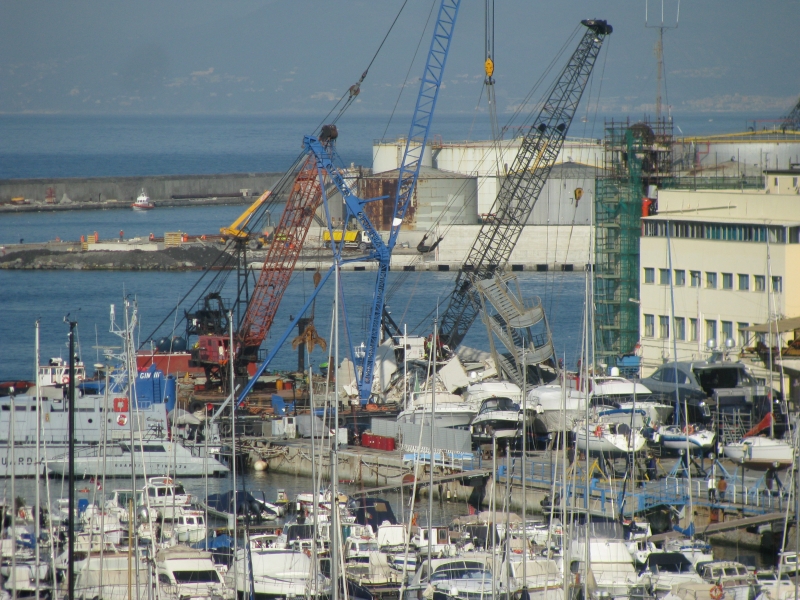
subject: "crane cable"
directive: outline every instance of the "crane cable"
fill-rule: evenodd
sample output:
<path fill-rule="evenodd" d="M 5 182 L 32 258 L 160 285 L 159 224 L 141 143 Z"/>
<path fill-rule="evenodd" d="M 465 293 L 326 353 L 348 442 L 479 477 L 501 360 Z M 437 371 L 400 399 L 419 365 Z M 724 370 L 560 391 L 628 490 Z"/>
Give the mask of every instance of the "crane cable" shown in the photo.
<path fill-rule="evenodd" d="M 249 234 L 261 230 L 264 221 L 269 210 L 278 204 L 288 185 L 293 182 L 297 172 L 306 158 L 306 153 L 302 151 L 273 187 L 273 192 L 270 199 L 246 225 L 243 229 Z M 365 70 L 357 82 L 350 86 L 347 90 L 317 126 L 316 131 L 320 130 L 342 101 L 347 98 L 333 120 L 336 123 L 357 97 L 360 92 L 360 87 L 367 75 L 369 70 L 377 58 L 408 2 L 404 0 L 400 8 Z M 203 291 L 204 296 L 214 283 L 219 281 L 217 292 L 226 284 L 232 270 L 228 268 L 234 257 L 226 252 L 233 246 L 229 243 L 225 248 L 223 252 L 201 276 L 179 302 L 178 306 L 185 301 L 192 292 L 196 289 L 215 265 L 219 269 Z M 171 312 L 159 323 L 145 341 L 151 339 L 173 313 Z M 190 306 L 189 311 L 200 302 L 200 297 Z M 227 256 L 220 266 L 216 265 L 223 256 Z"/>
<path fill-rule="evenodd" d="M 504 132 L 512 128 L 511 126 L 539 89 L 571 45 L 572 41 L 580 29 L 577 25 L 572 33 L 562 46 L 543 72 L 534 83 L 522 102 L 518 104 L 513 113 L 502 130 Z M 450 199 L 433 224 L 426 230 L 426 235 L 432 235 L 439 226 L 443 217 L 447 214 L 448 210 L 460 196 L 460 194 L 453 194 Z M 412 271 L 408 270 L 401 273 L 390 286 L 387 296 L 387 301 L 398 290 L 402 287 Z M 455 224 L 454 217 L 439 235 L 446 236 Z M 531 112 L 519 127 L 521 129 L 531 122 L 535 115 Z M 494 140 L 501 148 L 508 149 L 515 140 L 510 140 L 504 145 L 496 139 Z M 433 314 L 432 310 L 412 331 L 416 331 Z M 462 204 L 461 208 L 456 212 L 455 217 L 460 216 L 466 208 L 466 204 Z M 421 254 L 410 264 L 415 265 L 423 259 Z M 462 191 L 467 184 L 466 180 L 458 191 Z"/>

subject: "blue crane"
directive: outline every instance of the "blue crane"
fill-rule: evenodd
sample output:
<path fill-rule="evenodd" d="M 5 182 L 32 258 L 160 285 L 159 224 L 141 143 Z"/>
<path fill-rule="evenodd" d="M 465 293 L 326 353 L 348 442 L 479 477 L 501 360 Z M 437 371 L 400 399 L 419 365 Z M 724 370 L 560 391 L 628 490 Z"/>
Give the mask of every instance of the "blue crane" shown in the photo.
<path fill-rule="evenodd" d="M 316 156 L 318 169 L 327 173 L 342 195 L 349 212 L 353 214 L 373 241 L 374 247 L 368 258 L 378 261 L 378 270 L 370 314 L 366 346 L 360 367 L 357 371 L 357 384 L 362 405 L 367 403 L 371 394 L 376 355 L 380 343 L 381 325 L 385 302 L 385 289 L 390 267 L 392 251 L 395 245 L 419 175 L 421 160 L 427 141 L 461 0 L 442 0 L 440 6 L 432 40 L 401 164 L 399 168 L 393 215 L 388 238 L 385 242 L 364 211 L 363 205 L 375 199 L 363 200 L 354 195 L 333 162 L 334 150 L 327 152 L 315 137 L 307 136 L 304 141 L 305 149 Z"/>
<path fill-rule="evenodd" d="M 317 136 L 304 137 L 304 150 L 316 158 L 320 179 L 325 172 L 337 187 L 346 203 L 347 210 L 355 216 L 372 241 L 374 247 L 365 259 L 378 261 L 378 269 L 369 322 L 366 349 L 356 372 L 359 395 L 362 404 L 367 404 L 371 393 L 377 351 L 380 344 L 381 320 L 385 304 L 385 291 L 392 254 L 419 175 L 421 160 L 427 141 L 461 0 L 441 0 L 432 40 L 425 67 L 406 145 L 399 170 L 392 221 L 388 238 L 384 240 L 364 212 L 363 207 L 369 200 L 362 200 L 352 192 L 334 163 L 336 153 L 334 144 L 323 144 Z M 258 378 L 264 371 L 310 305 L 333 271 L 335 264 L 326 274 L 285 332 L 276 341 L 272 350 L 239 394 L 237 405 L 244 401 Z M 321 184 L 323 196 L 326 192 Z"/>

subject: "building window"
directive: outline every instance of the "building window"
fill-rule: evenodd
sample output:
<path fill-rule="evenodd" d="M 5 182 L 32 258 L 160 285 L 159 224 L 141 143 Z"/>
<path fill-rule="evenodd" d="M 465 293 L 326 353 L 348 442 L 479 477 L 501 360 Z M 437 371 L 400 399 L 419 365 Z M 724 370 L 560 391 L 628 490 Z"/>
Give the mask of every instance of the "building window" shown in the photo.
<path fill-rule="evenodd" d="M 690 271 L 690 283 L 691 287 L 700 287 L 701 281 L 701 275 L 700 271 Z"/>
<path fill-rule="evenodd" d="M 690 341 L 698 341 L 698 319 L 694 318 L 690 318 L 690 326 L 689 337 Z"/>
<path fill-rule="evenodd" d="M 706 332 L 706 342 L 713 341 L 716 346 L 717 344 L 717 320 L 705 320 Z"/>
<path fill-rule="evenodd" d="M 644 268 L 644 284 L 654 284 L 655 278 L 655 268 Z"/>
<path fill-rule="evenodd" d="M 722 338 L 721 342 L 724 344 L 729 340 L 733 340 L 733 322 L 727 321 L 721 321 L 721 328 Z"/>
<path fill-rule="evenodd" d="M 644 337 L 654 337 L 654 315 L 644 314 Z"/>
<path fill-rule="evenodd" d="M 707 272 L 706 275 L 706 287 L 710 289 L 717 289 L 717 273 Z"/>
<path fill-rule="evenodd" d="M 738 336 L 738 345 L 743 348 L 747 346 L 749 338 L 749 332 L 743 330 L 750 325 L 747 323 L 737 322 Z"/>
<path fill-rule="evenodd" d="M 779 183 L 778 182 L 778 177 L 774 177 L 774 186 L 777 187 L 778 187 Z"/>
<path fill-rule="evenodd" d="M 685 270 L 675 270 L 675 281 L 674 285 L 677 286 L 684 286 L 685 284 Z"/>
<path fill-rule="evenodd" d="M 662 285 L 669 285 L 670 281 L 670 273 L 669 269 L 659 269 L 659 283 Z"/>
<path fill-rule="evenodd" d="M 764 292 L 766 288 L 765 276 L 761 275 L 754 275 L 754 291 L 759 292 Z"/>
<path fill-rule="evenodd" d="M 738 274 L 738 289 L 741 291 L 749 291 L 749 275 L 745 274 Z"/>
<path fill-rule="evenodd" d="M 733 289 L 733 273 L 722 273 L 722 289 L 728 290 Z"/>
<path fill-rule="evenodd" d="M 797 188 L 798 186 L 798 179 L 797 177 L 793 177 L 792 182 L 792 187 Z"/>
<path fill-rule="evenodd" d="M 681 317 L 675 317 L 675 338 L 682 341 L 686 339 L 685 330 L 685 318 Z"/>
<path fill-rule="evenodd" d="M 660 315 L 659 318 L 659 337 L 663 339 L 669 338 L 669 316 Z"/>
<path fill-rule="evenodd" d="M 772 276 L 772 291 L 775 293 L 782 293 L 782 276 Z"/>

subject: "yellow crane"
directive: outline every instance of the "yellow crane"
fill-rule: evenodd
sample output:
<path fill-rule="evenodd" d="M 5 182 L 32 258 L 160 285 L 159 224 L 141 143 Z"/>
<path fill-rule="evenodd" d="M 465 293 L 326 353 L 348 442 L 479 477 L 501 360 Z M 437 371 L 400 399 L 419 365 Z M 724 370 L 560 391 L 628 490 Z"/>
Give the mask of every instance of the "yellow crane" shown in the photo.
<path fill-rule="evenodd" d="M 271 234 L 271 232 L 248 231 L 247 226 L 255 213 L 271 196 L 271 190 L 267 190 L 250 206 L 229 226 L 220 228 L 220 232 L 224 240 L 229 240 L 233 239 L 248 243 L 251 248 L 257 248 L 267 243 L 267 239 Z"/>

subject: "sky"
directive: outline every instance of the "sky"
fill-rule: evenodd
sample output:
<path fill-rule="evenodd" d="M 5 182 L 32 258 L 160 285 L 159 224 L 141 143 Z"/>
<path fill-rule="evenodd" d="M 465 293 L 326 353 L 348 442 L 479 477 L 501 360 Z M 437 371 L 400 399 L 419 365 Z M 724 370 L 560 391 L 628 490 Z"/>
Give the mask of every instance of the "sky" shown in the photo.
<path fill-rule="evenodd" d="M 1 0 L 0 11 L 0 114 L 252 114 L 285 115 L 326 113 L 369 64 L 405 0 L 169 0 L 99 1 Z M 796 28 L 800 11 L 800 0 L 685 0 L 680 3 L 680 18 L 676 26 L 677 0 L 664 0 L 664 108 L 676 114 L 720 113 L 787 114 L 800 94 Z M 576 32 L 582 18 L 604 18 L 615 28 L 597 62 L 589 91 L 593 109 L 602 114 L 654 112 L 657 65 L 654 51 L 663 4 L 650 0 L 647 9 L 651 27 L 646 27 L 646 0 L 495 0 L 495 75 L 498 114 L 512 114 L 556 57 L 561 65 L 577 44 Z M 371 68 L 350 114 L 411 113 L 431 35 L 429 16 L 439 0 L 408 0 Z M 437 114 L 461 114 L 486 109 L 482 94 L 484 50 L 484 1 L 462 0 Z"/>

